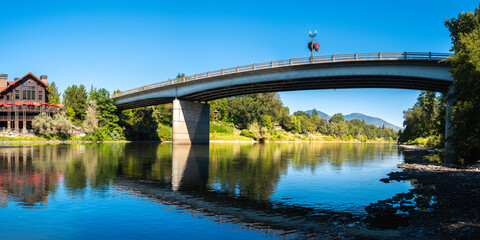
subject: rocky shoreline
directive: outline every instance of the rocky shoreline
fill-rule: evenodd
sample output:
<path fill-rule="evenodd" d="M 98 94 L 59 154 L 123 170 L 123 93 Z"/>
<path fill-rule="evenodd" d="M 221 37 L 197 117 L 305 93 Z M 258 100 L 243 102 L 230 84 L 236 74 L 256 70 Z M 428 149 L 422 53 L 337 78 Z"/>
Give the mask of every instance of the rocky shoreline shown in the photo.
<path fill-rule="evenodd" d="M 480 235 L 480 164 L 467 166 L 445 165 L 432 161 L 441 151 L 421 147 L 407 146 L 400 146 L 405 156 L 405 163 L 397 165 L 402 171 L 389 173 L 387 178 L 380 180 L 387 183 L 393 181 L 410 181 L 414 188 L 407 193 L 397 194 L 389 199 L 372 204 L 366 208 L 368 214 L 367 221 L 372 227 L 389 228 L 397 228 L 401 234 L 401 239 L 478 239 Z"/>

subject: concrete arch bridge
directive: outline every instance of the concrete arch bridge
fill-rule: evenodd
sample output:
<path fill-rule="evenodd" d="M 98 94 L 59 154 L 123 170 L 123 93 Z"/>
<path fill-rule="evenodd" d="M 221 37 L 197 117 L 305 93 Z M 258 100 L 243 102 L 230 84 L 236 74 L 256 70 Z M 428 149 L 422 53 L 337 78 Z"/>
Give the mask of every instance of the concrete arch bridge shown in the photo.
<path fill-rule="evenodd" d="M 210 109 L 207 102 L 212 100 L 252 93 L 290 91 L 321 89 L 367 88 L 389 88 L 423 90 L 442 92 L 447 92 L 454 80 L 449 72 L 451 66 L 444 60 L 450 55 L 443 53 L 419 52 L 380 52 L 374 53 L 335 54 L 310 58 L 297 58 L 238 66 L 183 77 L 140 87 L 111 95 L 115 105 L 121 109 L 127 109 L 173 102 L 173 144 L 188 144 L 209 143 L 209 116 Z"/>

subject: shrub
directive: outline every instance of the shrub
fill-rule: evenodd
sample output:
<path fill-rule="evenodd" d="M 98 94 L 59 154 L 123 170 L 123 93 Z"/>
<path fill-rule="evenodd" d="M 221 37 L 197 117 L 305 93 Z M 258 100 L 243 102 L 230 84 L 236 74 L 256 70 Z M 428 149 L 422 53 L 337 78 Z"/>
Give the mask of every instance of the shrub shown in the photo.
<path fill-rule="evenodd" d="M 109 122 L 105 125 L 97 129 L 91 138 L 93 139 L 91 140 L 102 141 L 112 141 L 122 140 L 124 139 L 123 130 L 118 124 Z"/>
<path fill-rule="evenodd" d="M 429 136 L 427 139 L 427 141 L 426 146 L 432 148 L 440 148 L 444 145 L 444 141 L 441 140 L 444 139 L 440 136 L 436 135 L 437 136 Z"/>
<path fill-rule="evenodd" d="M 34 117 L 32 121 L 32 126 L 34 130 L 35 131 L 39 134 L 44 135 L 50 135 L 52 132 L 52 119 L 47 113 L 43 112 L 42 113 Z"/>
<path fill-rule="evenodd" d="M 164 125 L 160 123 L 158 125 L 157 131 L 158 137 L 160 141 L 171 141 L 172 139 L 172 128 L 169 126 Z"/>
<path fill-rule="evenodd" d="M 218 124 L 212 123 L 210 126 L 210 132 L 214 132 L 222 134 L 234 134 L 234 127 L 219 123 Z"/>
<path fill-rule="evenodd" d="M 269 129 L 266 127 L 261 127 L 260 133 L 261 135 L 261 140 L 263 140 L 267 139 L 270 135 Z"/>
<path fill-rule="evenodd" d="M 86 117 L 84 122 L 83 123 L 83 127 L 84 129 L 87 134 L 91 134 L 95 132 L 98 127 L 97 108 L 96 101 L 94 100 L 89 100 L 87 104 Z"/>
<path fill-rule="evenodd" d="M 62 135 L 69 135 L 72 128 L 72 124 L 69 119 L 67 119 L 66 115 L 62 113 L 57 113 L 59 114 L 56 114 L 54 119 L 52 122 L 52 132 Z"/>
<path fill-rule="evenodd" d="M 252 135 L 252 137 L 256 140 L 260 139 L 261 137 L 259 126 L 257 122 L 253 122 L 255 123 L 250 124 L 248 128 L 248 130 Z"/>
<path fill-rule="evenodd" d="M 242 129 L 240 135 L 243 136 L 251 138 L 254 138 L 252 133 L 247 129 Z"/>

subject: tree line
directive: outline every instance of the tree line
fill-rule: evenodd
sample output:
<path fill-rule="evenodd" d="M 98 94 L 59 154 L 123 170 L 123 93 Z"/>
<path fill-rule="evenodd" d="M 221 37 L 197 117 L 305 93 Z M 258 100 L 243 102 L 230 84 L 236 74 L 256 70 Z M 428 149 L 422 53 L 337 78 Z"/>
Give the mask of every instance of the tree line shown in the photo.
<path fill-rule="evenodd" d="M 350 121 L 346 121 L 341 113 L 334 114 L 329 120 L 323 119 L 318 116 L 318 112 L 315 108 L 310 114 L 303 111 L 297 111 L 290 115 L 288 107 L 284 106 L 278 93 L 266 93 L 250 94 L 237 97 L 226 98 L 215 100 L 211 102 L 211 119 L 217 119 L 221 121 L 234 124 L 237 128 L 249 130 L 249 132 L 242 130 L 242 135 L 249 136 L 259 139 L 266 139 L 275 134 L 275 125 L 281 126 L 284 131 L 301 134 L 308 134 L 317 133 L 337 138 L 343 140 L 357 140 L 361 141 L 380 140 L 396 141 L 398 136 L 398 132 L 392 129 L 367 124 L 363 121 L 356 119 Z"/>
<path fill-rule="evenodd" d="M 111 140 L 171 140 L 172 109 L 172 105 L 168 104 L 120 111 L 113 103 L 109 91 L 104 88 L 95 88 L 92 86 L 89 91 L 84 85 L 69 85 L 61 95 L 54 82 L 49 85 L 50 94 L 48 99 L 49 103 L 54 104 L 64 103 L 65 107 L 65 113 L 56 114 L 53 118 L 47 114 L 41 114 L 35 117 L 32 123 L 34 130 L 41 135 L 52 137 L 67 137 L 76 131 L 83 132 L 87 135 L 82 140 L 108 141 Z"/>
<path fill-rule="evenodd" d="M 32 122 L 32 126 L 39 134 L 47 136 L 60 135 L 64 137 L 70 135 L 73 129 L 80 133 L 82 128 L 87 135 L 85 140 L 121 140 L 125 139 L 124 134 L 124 130 L 119 124 L 118 110 L 110 97 L 110 93 L 104 88 L 97 89 L 92 86 L 88 92 L 84 85 L 72 85 L 66 88 L 62 96 L 53 81 L 48 87 L 50 92 L 48 100 L 50 104 L 57 104 L 61 103 L 61 99 L 66 108 L 65 113 L 56 114 L 53 118 L 46 114 L 37 115 Z M 60 121 L 63 127 L 60 132 L 54 123 Z"/>
<path fill-rule="evenodd" d="M 436 94 L 432 92 L 422 92 L 413 107 L 404 112 L 404 124 L 405 128 L 399 135 L 399 142 L 407 142 L 420 143 L 428 146 L 439 147 L 444 146 L 445 118 L 451 123 L 451 128 L 455 133 L 446 140 L 451 142 L 459 161 L 463 163 L 473 163 L 480 160 L 480 6 L 473 12 L 461 12 L 457 18 L 446 19 L 445 24 L 449 31 L 453 46 L 451 50 L 455 53 L 444 61 L 451 64 L 451 74 L 455 80 L 449 93 Z M 450 102 L 451 108 L 450 114 L 447 114 L 446 101 Z"/>
<path fill-rule="evenodd" d="M 61 134 L 66 135 L 74 129 L 82 128 L 86 135 L 85 139 L 98 140 L 171 140 L 172 110 L 172 104 L 167 104 L 119 111 L 109 97 L 110 93 L 104 88 L 99 89 L 92 87 L 88 91 L 84 85 L 72 85 L 66 88 L 63 94 L 59 93 L 53 81 L 49 87 L 50 92 L 49 102 L 54 104 L 63 103 L 66 108 L 65 115 L 51 118 L 47 115 L 40 115 L 36 117 L 34 127 L 37 132 L 43 135 Z M 357 140 L 361 141 L 378 140 L 395 141 L 398 135 L 395 130 L 367 124 L 363 121 L 357 120 L 345 121 L 342 114 L 334 114 L 330 120 L 323 119 L 318 116 L 318 111 L 314 109 L 311 114 L 299 110 L 291 116 L 288 107 L 284 106 L 278 93 L 260 93 L 220 99 L 211 101 L 211 121 L 218 121 L 233 126 L 238 129 L 242 129 L 242 135 L 259 140 L 264 140 L 281 132 L 290 132 L 296 134 L 320 134 L 344 140 Z M 63 131 L 57 131 L 54 123 L 55 119 L 62 119 L 62 123 L 69 126 Z M 212 126 L 213 130 L 221 131 L 220 127 Z M 275 125 L 281 126 L 282 130 L 278 130 Z"/>
<path fill-rule="evenodd" d="M 404 129 L 400 130 L 398 139 L 399 143 L 416 144 L 423 145 L 428 147 L 443 148 L 445 140 L 444 132 L 445 134 L 446 110 L 446 94 L 427 91 L 422 91 L 419 95 L 416 102 L 413 107 L 404 111 Z"/>

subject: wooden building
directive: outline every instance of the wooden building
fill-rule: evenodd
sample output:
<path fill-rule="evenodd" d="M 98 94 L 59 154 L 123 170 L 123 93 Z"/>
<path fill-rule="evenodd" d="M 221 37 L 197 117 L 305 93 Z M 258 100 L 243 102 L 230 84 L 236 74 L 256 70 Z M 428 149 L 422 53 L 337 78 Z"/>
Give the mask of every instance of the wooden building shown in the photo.
<path fill-rule="evenodd" d="M 48 89 L 47 75 L 41 75 L 40 78 L 31 73 L 29 73 L 20 78 L 15 78 L 13 82 L 7 82 L 8 74 L 0 74 L 0 128 L 17 130 L 22 129 L 31 129 L 31 122 L 35 116 L 43 112 L 47 112 L 53 116 L 55 113 L 63 111 L 63 105 L 48 104 L 48 97 L 50 92 Z"/>

